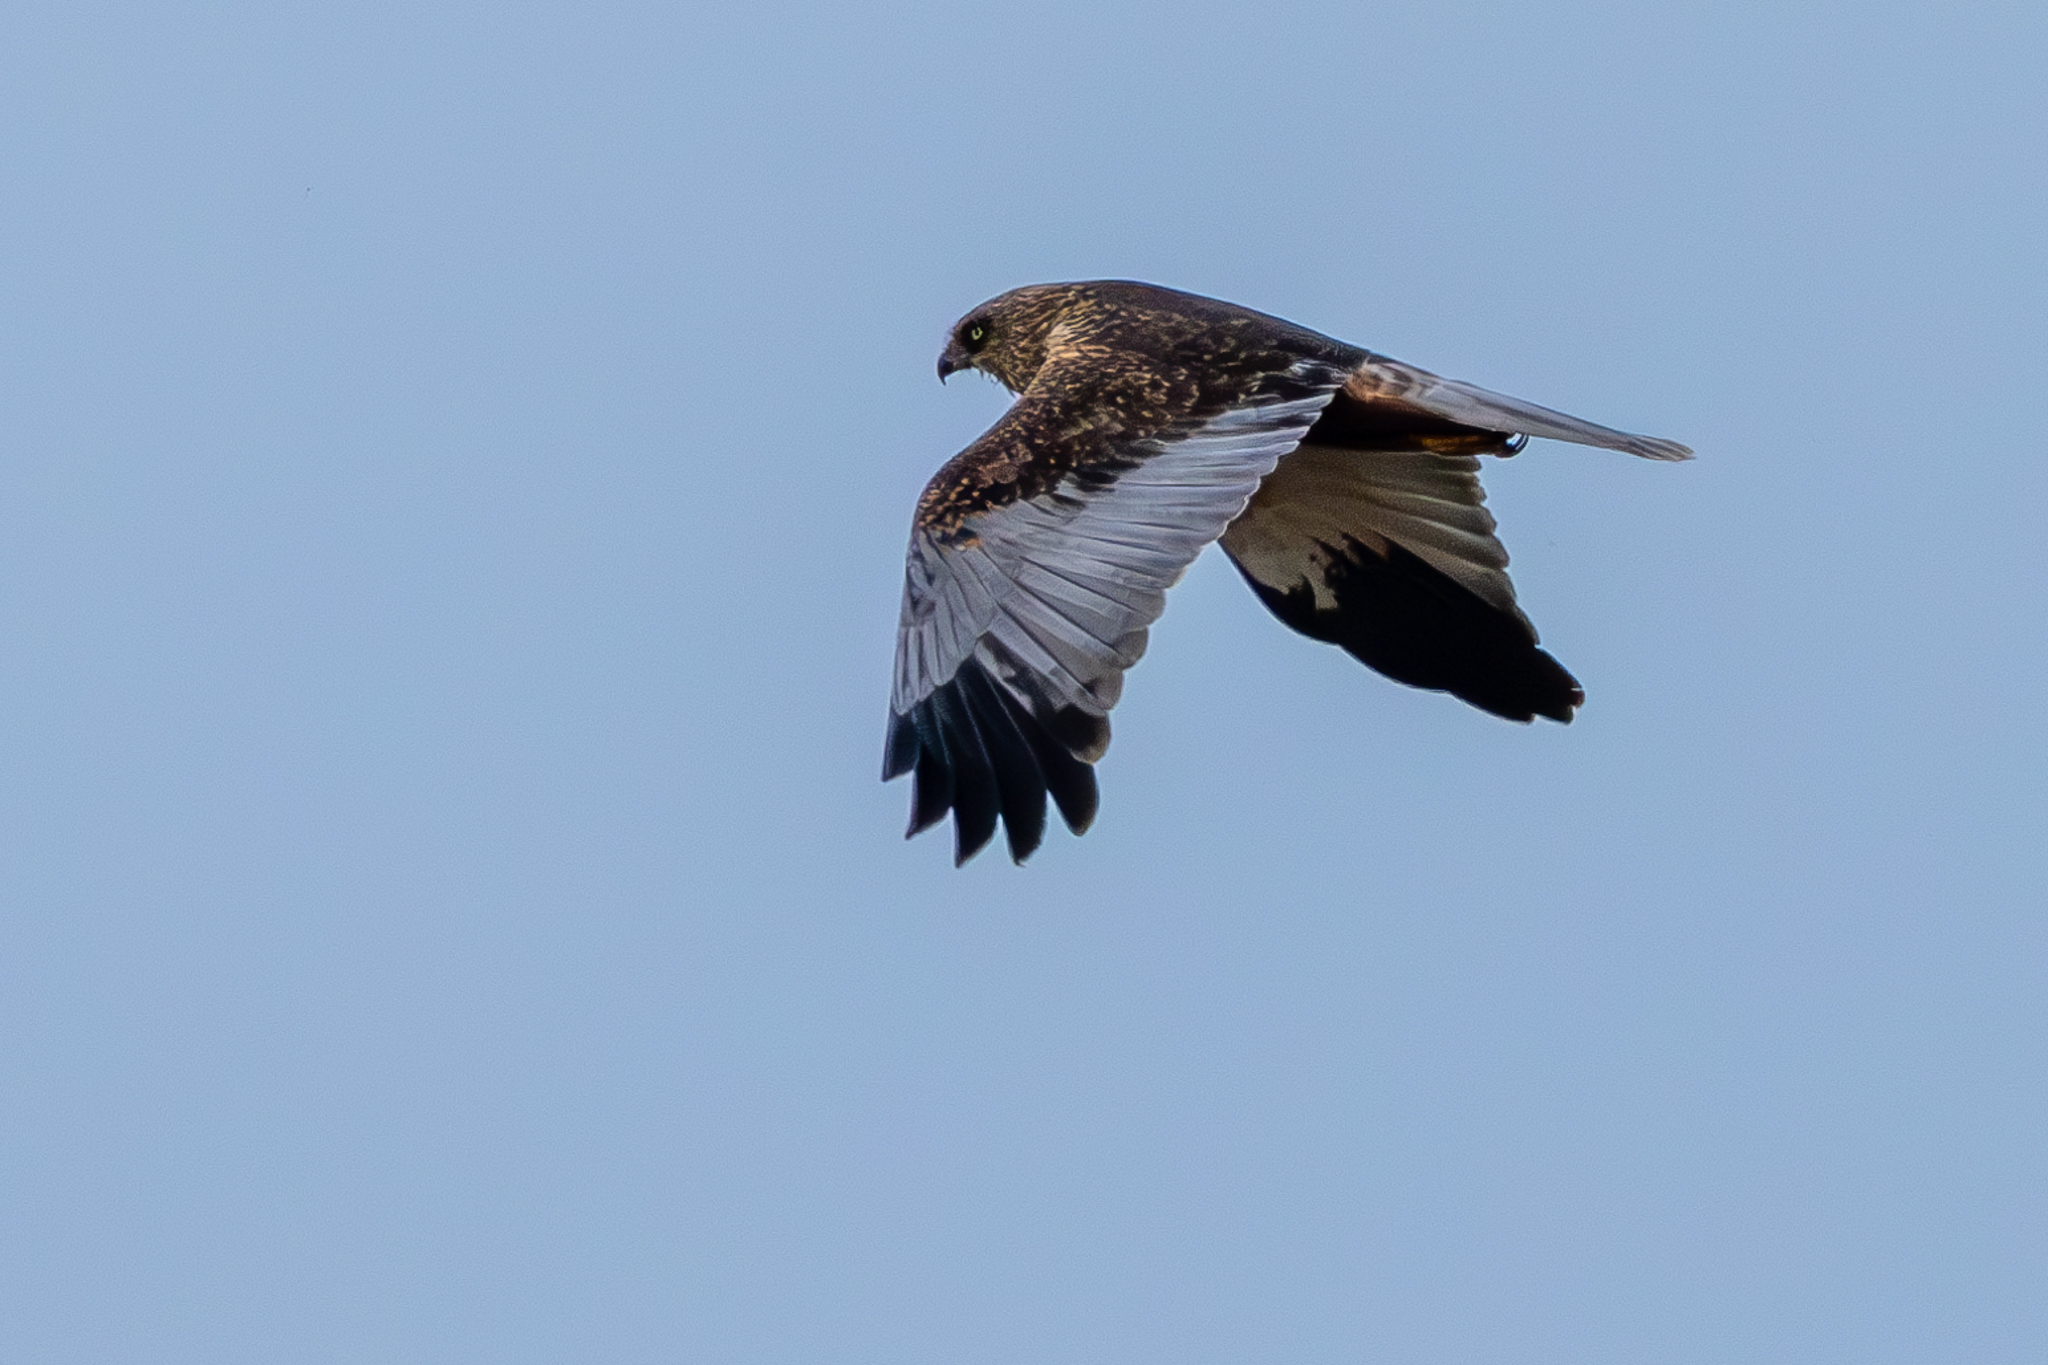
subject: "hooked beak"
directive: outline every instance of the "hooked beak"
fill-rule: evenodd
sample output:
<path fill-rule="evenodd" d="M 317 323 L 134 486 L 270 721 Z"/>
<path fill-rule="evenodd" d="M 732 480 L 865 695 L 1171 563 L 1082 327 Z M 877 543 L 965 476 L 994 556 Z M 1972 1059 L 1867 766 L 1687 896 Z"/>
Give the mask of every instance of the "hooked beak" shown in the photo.
<path fill-rule="evenodd" d="M 949 342 L 939 358 L 937 365 L 937 373 L 942 384 L 949 375 L 971 367 L 971 360 L 957 342 Z"/>

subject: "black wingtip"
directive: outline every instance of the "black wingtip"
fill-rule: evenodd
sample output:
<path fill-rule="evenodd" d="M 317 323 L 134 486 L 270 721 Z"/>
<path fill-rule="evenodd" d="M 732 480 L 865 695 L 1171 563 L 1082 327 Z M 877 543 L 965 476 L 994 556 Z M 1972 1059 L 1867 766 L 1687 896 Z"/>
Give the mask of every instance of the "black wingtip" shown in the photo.
<path fill-rule="evenodd" d="M 887 782 L 912 771 L 919 753 L 919 745 L 914 724 L 910 718 L 897 713 L 892 709 L 889 718 L 882 774 L 882 781 Z"/>
<path fill-rule="evenodd" d="M 945 761 L 943 752 L 934 746 L 922 748 L 917 758 L 913 786 L 912 809 L 906 839 L 913 837 L 942 820 L 953 805 L 954 787 L 952 771 Z"/>
<path fill-rule="evenodd" d="M 1020 866 L 1043 844 L 1049 794 L 1068 828 L 1078 835 L 1088 829 L 1096 813 L 1100 798 L 1092 769 L 978 662 L 971 661 L 904 716 L 892 714 L 885 749 L 884 778 L 914 772 L 911 816 L 905 837 L 913 837 L 953 813 L 955 830 L 954 861 L 960 867 L 990 843 L 1000 823 L 1011 860 Z M 1068 719 L 1058 727 L 1088 742 L 1106 739 L 1106 725 L 1098 716 L 1086 727 Z"/>
<path fill-rule="evenodd" d="M 1585 704 L 1585 694 L 1582 687 L 1547 652 L 1539 651 L 1548 662 L 1554 666 L 1566 685 L 1566 689 L 1561 699 L 1554 702 L 1546 709 L 1539 709 L 1538 714 L 1547 719 L 1568 725 L 1574 720 L 1578 709 Z"/>
<path fill-rule="evenodd" d="M 995 834 L 1001 812 L 1000 797 L 993 767 L 956 676 L 952 683 L 935 690 L 925 703 L 930 707 L 952 777 L 956 867 L 985 847 Z"/>
<path fill-rule="evenodd" d="M 1285 624 L 1313 638 L 1336 644 L 1375 670 L 1410 686 L 1445 691 L 1491 714 L 1526 724 L 1540 717 L 1568 724 L 1585 696 L 1577 680 L 1542 648 L 1524 618 L 1491 604 L 1395 542 L 1384 555 L 1353 541 L 1329 558 L 1320 595 L 1331 605 L 1318 606 L 1318 593 L 1305 583 L 1286 593 L 1263 583 L 1238 565 L 1257 595 Z"/>
<path fill-rule="evenodd" d="M 1034 751 L 1020 729 L 1019 706 L 1008 700 L 984 670 L 978 667 L 960 673 L 957 684 L 989 759 L 997 787 L 1007 845 L 1013 861 L 1020 864 L 1041 844 L 1045 826 L 1047 784 Z M 1027 712 L 1022 723 L 1030 724 Z"/>

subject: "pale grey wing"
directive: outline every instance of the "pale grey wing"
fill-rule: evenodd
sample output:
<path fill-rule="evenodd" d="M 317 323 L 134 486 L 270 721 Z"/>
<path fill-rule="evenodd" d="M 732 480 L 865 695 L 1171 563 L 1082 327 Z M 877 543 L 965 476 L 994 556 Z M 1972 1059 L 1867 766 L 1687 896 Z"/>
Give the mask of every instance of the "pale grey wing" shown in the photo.
<path fill-rule="evenodd" d="M 941 538 L 922 528 L 912 534 L 899 636 L 884 777 L 916 771 L 911 834 L 954 812 L 959 861 L 986 844 L 1000 814 L 1014 858 L 1025 858 L 1041 839 L 1048 790 L 1077 833 L 1093 818 L 1096 796 L 1091 769 L 1110 741 L 1107 715 L 1120 695 L 1123 673 L 1145 652 L 1148 626 L 1163 612 L 1166 591 L 1237 515 L 1282 455 L 1295 447 L 1328 401 L 1341 373 L 1294 376 L 1296 397 L 1234 409 L 1170 438 L 1139 443 L 1123 454 L 1116 472 L 1066 478 L 1050 492 L 969 517 L 959 532 Z"/>
<path fill-rule="evenodd" d="M 1484 504 L 1476 455 L 1418 451 L 1361 450 L 1306 443 L 1284 458 L 1221 541 L 1260 599 L 1286 624 L 1308 636 L 1338 645 L 1375 670 L 1409 685 L 1446 691 L 1497 715 L 1526 722 L 1539 715 L 1567 722 L 1584 697 L 1575 679 L 1538 645 L 1536 630 L 1519 608 L 1506 571 L 1508 558 Z"/>
<path fill-rule="evenodd" d="M 1660 461 L 1687 460 L 1694 455 L 1690 448 L 1678 442 L 1616 430 L 1466 383 L 1445 378 L 1388 357 L 1372 356 L 1346 381 L 1345 394 L 1360 401 L 1392 403 L 1477 428 L 1540 437 L 1617 450 Z"/>

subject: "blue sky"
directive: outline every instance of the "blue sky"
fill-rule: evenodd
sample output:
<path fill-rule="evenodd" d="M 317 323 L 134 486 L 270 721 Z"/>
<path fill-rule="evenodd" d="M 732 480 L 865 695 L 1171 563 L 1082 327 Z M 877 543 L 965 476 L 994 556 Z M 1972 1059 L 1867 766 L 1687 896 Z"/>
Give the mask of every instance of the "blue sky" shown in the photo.
<path fill-rule="evenodd" d="M 2048 1003 L 2041 388 L 2048 352 L 2042 10 L 2015 5 L 868 6 L 72 5 L 0 21 L 0 1358 L 43 1361 L 2037 1361 L 2048 1346 Z M 1016 283 L 1136 277 L 1228 297 L 1485 386 L 1697 447 L 1680 468 L 1541 442 L 1486 474 L 1526 607 L 1590 697 L 1575 725 L 1522 728 L 1387 682 L 1275 623 L 1213 553 L 1179 586 L 1119 709 L 1098 826 L 1014 869 L 995 852 L 956 873 L 943 837 L 901 841 L 908 789 L 876 782 L 904 539 L 922 481 L 1002 410 L 993 385 L 931 378 L 946 324 Z"/>

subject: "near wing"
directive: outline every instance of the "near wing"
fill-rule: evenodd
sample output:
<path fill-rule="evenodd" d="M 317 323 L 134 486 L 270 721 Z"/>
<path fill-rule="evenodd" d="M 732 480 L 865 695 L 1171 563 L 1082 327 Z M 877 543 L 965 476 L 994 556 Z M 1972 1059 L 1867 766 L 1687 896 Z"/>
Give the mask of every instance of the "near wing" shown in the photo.
<path fill-rule="evenodd" d="M 1071 829 L 1084 830 L 1096 811 L 1097 792 L 1091 767 L 1110 741 L 1107 714 L 1120 696 L 1122 674 L 1143 655 L 1149 626 L 1163 611 L 1165 592 L 1239 513 L 1278 460 L 1298 443 L 1345 376 L 1333 367 L 1306 361 L 1274 379 L 1272 395 L 1154 438 L 1126 444 L 1044 493 L 969 516 L 956 531 L 913 530 L 899 633 L 883 778 L 916 772 L 910 835 L 954 812 L 958 863 L 990 841 L 1000 814 L 1013 858 L 1021 862 L 1042 840 L 1048 790 Z M 1022 421 L 1015 407 L 1003 422 Z"/>

